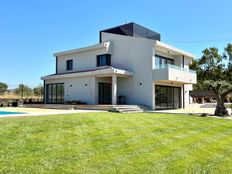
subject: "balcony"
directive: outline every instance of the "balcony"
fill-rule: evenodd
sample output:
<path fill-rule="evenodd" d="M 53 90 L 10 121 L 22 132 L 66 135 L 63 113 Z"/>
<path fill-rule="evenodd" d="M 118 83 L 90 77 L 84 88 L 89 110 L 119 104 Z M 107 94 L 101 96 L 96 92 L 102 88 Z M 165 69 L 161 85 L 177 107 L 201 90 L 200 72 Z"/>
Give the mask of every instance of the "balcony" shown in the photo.
<path fill-rule="evenodd" d="M 186 68 L 182 68 L 182 67 L 169 64 L 166 64 L 155 68 L 153 71 L 153 80 L 157 82 L 172 82 L 180 84 L 196 84 L 197 80 L 197 76 L 195 71 Z"/>

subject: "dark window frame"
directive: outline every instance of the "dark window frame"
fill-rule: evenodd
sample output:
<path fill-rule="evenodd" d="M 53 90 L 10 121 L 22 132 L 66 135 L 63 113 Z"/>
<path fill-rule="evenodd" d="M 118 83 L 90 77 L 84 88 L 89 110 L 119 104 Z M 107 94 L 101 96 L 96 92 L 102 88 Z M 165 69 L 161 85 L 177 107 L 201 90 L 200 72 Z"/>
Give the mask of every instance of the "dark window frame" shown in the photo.
<path fill-rule="evenodd" d="M 112 104 L 112 85 L 111 83 L 103 82 L 98 82 L 98 104 Z M 106 90 L 107 87 L 110 90 Z M 104 94 L 104 98 L 103 96 Z M 107 93 L 108 92 L 110 93 Z"/>
<path fill-rule="evenodd" d="M 68 71 L 72 71 L 73 69 L 73 59 L 69 59 L 71 60 L 66 60 L 66 70 Z"/>
<path fill-rule="evenodd" d="M 109 54 L 100 54 L 102 55 L 97 55 L 96 58 L 96 65 L 97 67 L 102 66 L 111 66 L 111 55 Z M 104 64 L 103 65 L 101 59 L 103 56 L 106 56 L 104 58 L 106 59 Z"/>
<path fill-rule="evenodd" d="M 175 89 L 176 89 L 180 92 L 178 92 L 179 94 L 178 99 L 179 103 L 178 104 L 178 108 L 181 108 L 182 104 L 181 91 L 181 87 L 173 86 L 159 85 L 155 85 L 155 106 L 157 106 L 157 102 L 159 106 L 159 108 L 155 107 L 157 108 L 154 109 L 158 110 L 173 109 L 175 109 L 174 105 L 174 101 L 175 97 L 174 98 Z M 159 99 L 161 99 L 159 102 L 156 97 L 157 93 L 158 92 L 156 92 L 159 87 L 159 90 L 161 90 L 161 88 L 165 89 L 165 94 L 169 93 L 168 92 L 168 89 L 171 89 L 172 91 L 172 96 L 171 96 L 173 100 L 172 102 L 172 106 L 171 108 L 169 104 L 168 106 L 168 96 L 165 101 L 165 102 L 160 101 L 162 100 L 162 98 Z M 163 104 L 165 103 L 166 105 L 167 106 L 163 108 L 162 106 L 162 102 Z"/>
<path fill-rule="evenodd" d="M 52 83 L 50 84 L 46 84 L 46 103 L 49 104 L 63 104 L 64 102 L 64 83 Z M 58 93 L 58 89 L 59 89 L 61 93 Z M 55 94 L 52 93 L 55 91 Z M 50 91 L 50 93 L 48 92 Z M 50 87 L 50 90 L 49 89 Z"/>

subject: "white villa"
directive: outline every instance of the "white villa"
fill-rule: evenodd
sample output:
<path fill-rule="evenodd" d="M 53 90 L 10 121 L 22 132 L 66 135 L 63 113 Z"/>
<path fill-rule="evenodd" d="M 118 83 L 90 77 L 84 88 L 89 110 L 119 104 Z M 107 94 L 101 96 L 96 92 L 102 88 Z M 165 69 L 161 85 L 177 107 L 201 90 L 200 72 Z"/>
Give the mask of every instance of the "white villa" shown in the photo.
<path fill-rule="evenodd" d="M 51 75 L 45 76 L 41 78 L 44 82 L 45 96 L 45 103 L 50 104 L 58 104 L 70 101 L 79 101 L 88 104 L 106 104 L 115 105 L 119 104 L 136 105 L 145 105 L 155 110 L 160 109 L 165 109 L 184 108 L 188 107 L 191 102 L 191 98 L 188 92 L 192 90 L 192 85 L 196 83 L 196 72 L 189 69 L 189 65 L 194 57 L 192 54 L 182 50 L 161 42 L 160 34 L 135 23 L 130 23 L 100 31 L 100 43 L 91 46 L 55 53 L 54 55 L 56 59 L 56 73 Z"/>

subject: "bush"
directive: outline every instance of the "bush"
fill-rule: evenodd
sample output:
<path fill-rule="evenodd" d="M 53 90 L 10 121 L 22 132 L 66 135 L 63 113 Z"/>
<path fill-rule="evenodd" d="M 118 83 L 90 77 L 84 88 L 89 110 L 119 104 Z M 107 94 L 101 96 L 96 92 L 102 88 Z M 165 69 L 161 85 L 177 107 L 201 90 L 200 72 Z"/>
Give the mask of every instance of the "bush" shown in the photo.
<path fill-rule="evenodd" d="M 16 101 L 12 102 L 12 107 L 18 107 L 18 103 L 19 102 Z"/>
<path fill-rule="evenodd" d="M 203 113 L 199 116 L 204 117 L 205 117 L 209 114 L 206 113 Z"/>
<path fill-rule="evenodd" d="M 232 109 L 232 104 L 230 104 L 230 108 Z"/>

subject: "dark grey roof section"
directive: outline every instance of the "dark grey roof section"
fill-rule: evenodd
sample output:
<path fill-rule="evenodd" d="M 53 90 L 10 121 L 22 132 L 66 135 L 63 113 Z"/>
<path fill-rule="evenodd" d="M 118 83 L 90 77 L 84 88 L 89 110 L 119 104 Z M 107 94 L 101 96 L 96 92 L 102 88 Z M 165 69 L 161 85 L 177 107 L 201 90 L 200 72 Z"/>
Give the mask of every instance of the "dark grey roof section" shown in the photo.
<path fill-rule="evenodd" d="M 101 42 L 101 33 L 103 32 L 115 34 L 128 36 L 135 37 L 140 37 L 155 40 L 159 40 L 159 42 L 161 38 L 160 34 L 142 26 L 132 22 L 130 23 L 118 26 L 108 29 L 107 29 L 100 31 L 100 44 Z"/>

